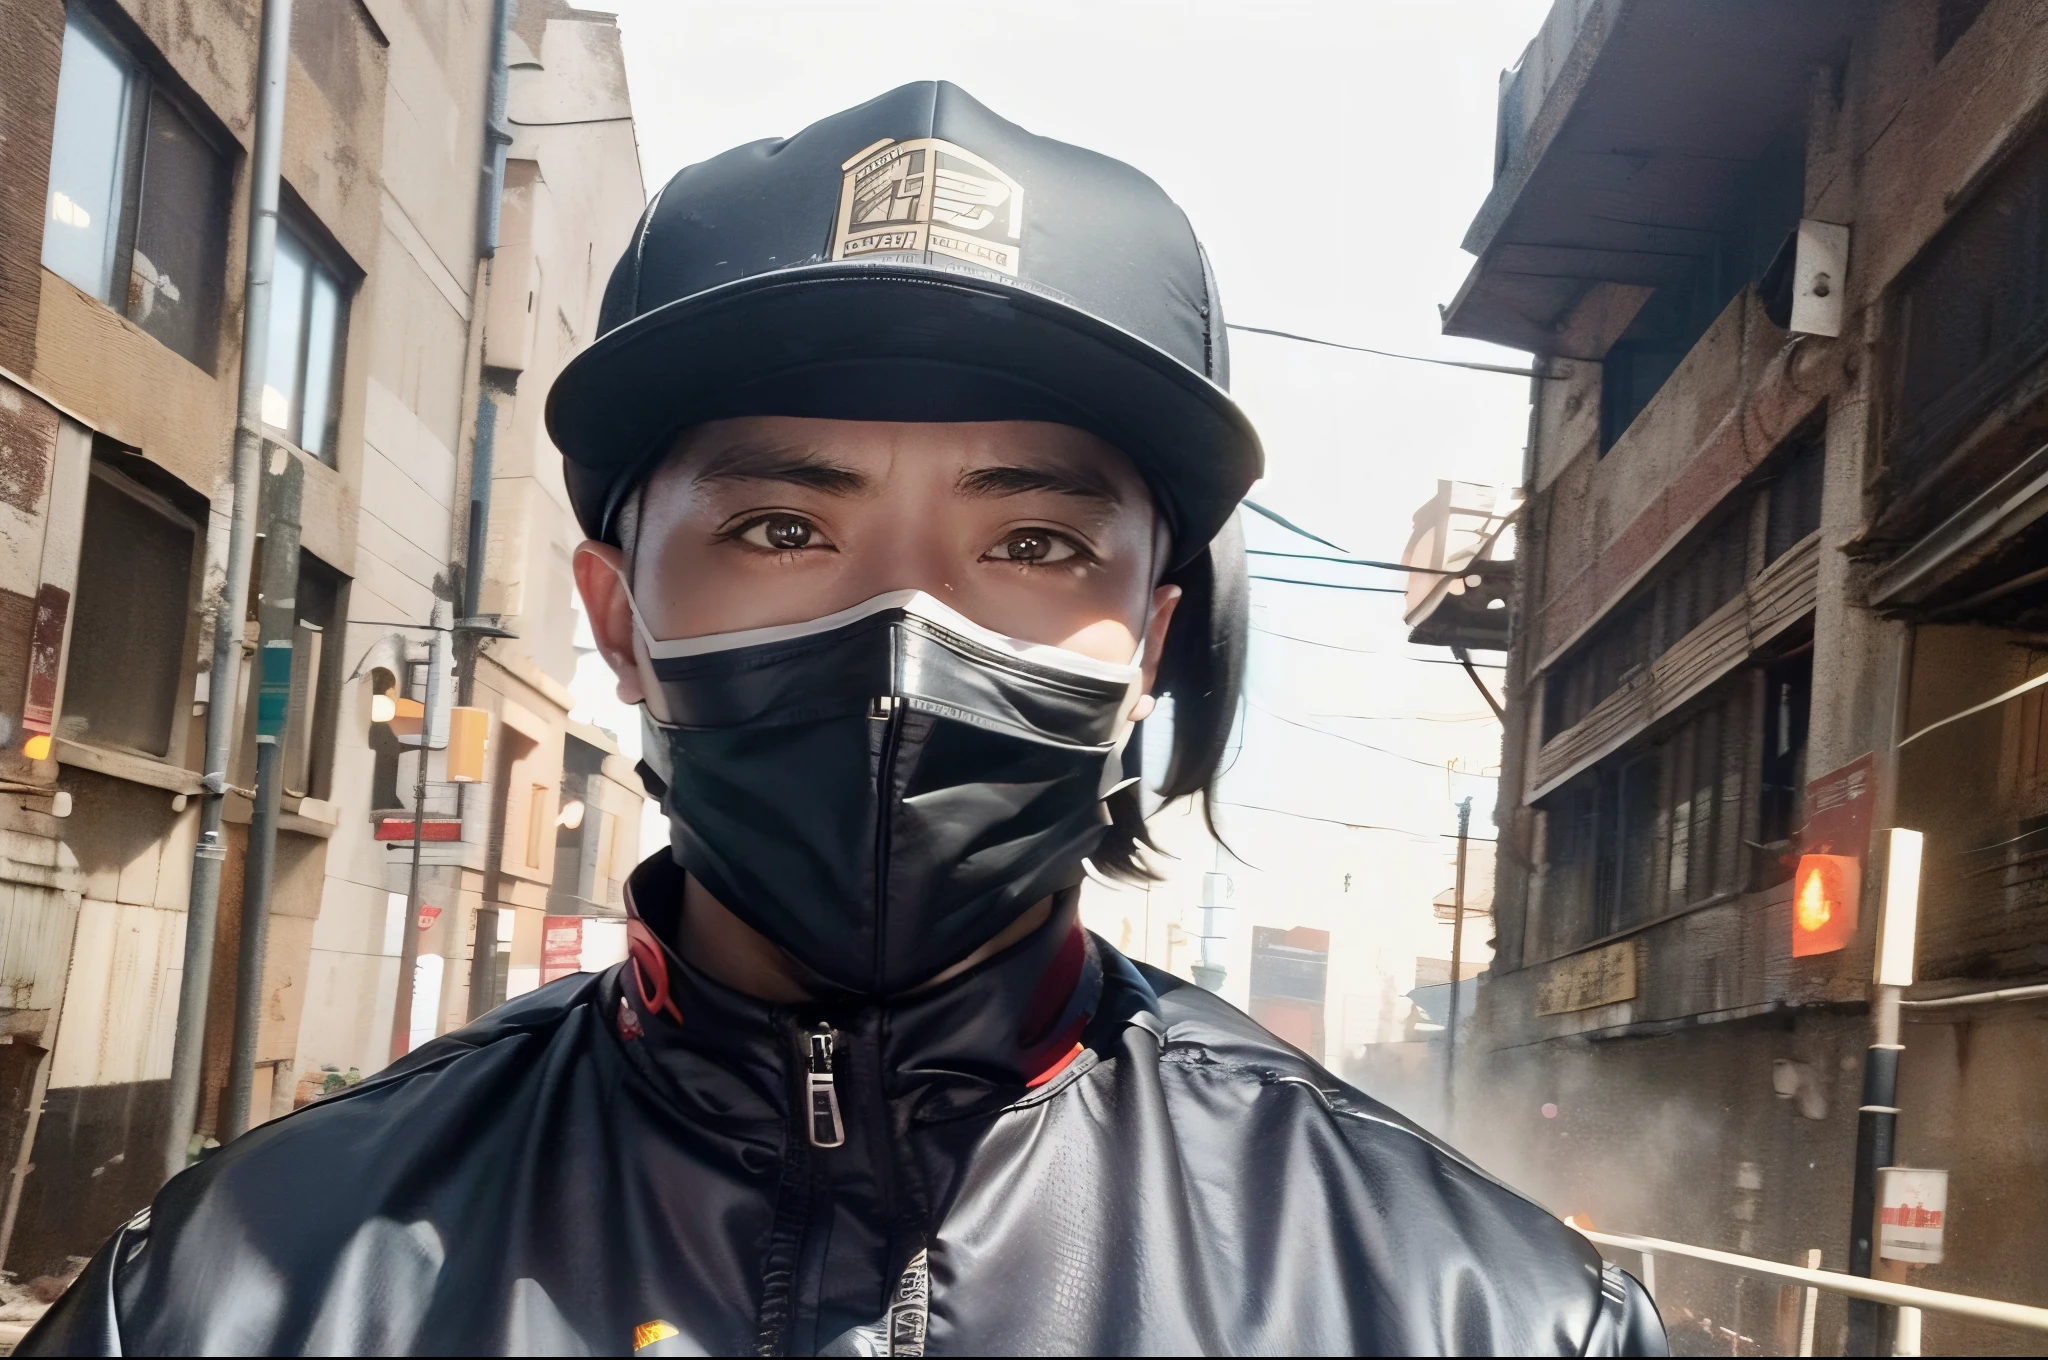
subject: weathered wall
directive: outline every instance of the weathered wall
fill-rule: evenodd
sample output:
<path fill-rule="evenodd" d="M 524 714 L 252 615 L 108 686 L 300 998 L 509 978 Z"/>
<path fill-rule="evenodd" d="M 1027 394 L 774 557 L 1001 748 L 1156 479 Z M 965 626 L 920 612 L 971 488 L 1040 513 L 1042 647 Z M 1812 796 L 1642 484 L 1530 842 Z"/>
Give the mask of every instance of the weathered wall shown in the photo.
<path fill-rule="evenodd" d="M 0 199 L 0 368 L 23 375 L 33 367 L 37 316 L 42 292 L 41 246 L 48 199 L 49 158 L 64 20 L 62 0 L 8 0 L 0 6 L 0 123 L 9 133 L 0 143 L 0 181 L 10 188 Z"/>

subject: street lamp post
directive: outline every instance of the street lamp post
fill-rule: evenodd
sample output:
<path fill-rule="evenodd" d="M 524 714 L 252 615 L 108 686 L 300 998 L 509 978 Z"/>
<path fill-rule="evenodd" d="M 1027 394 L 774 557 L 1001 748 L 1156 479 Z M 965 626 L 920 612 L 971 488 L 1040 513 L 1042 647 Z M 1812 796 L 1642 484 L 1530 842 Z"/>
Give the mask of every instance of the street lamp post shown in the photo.
<path fill-rule="evenodd" d="M 1873 1035 L 1866 1059 L 1853 1182 L 1849 1264 L 1850 1274 L 1868 1277 L 1873 1274 L 1878 1169 L 1892 1164 L 1897 1120 L 1897 1078 L 1903 1046 L 1900 1042 L 1900 995 L 1913 981 L 1923 837 L 1920 831 L 1895 828 L 1889 834 L 1884 892 L 1878 931 L 1872 1009 Z M 1850 1300 L 1848 1355 L 1877 1355 L 1879 1305 L 1866 1300 Z"/>
<path fill-rule="evenodd" d="M 395 1062 L 409 1051 L 414 991 L 414 973 L 418 964 L 420 892 L 428 768 L 443 697 L 440 693 L 440 673 L 449 639 L 451 606 L 438 599 L 433 606 L 431 639 L 425 686 L 414 803 L 413 833 L 406 914 L 401 935 L 399 966 L 389 1056 Z"/>

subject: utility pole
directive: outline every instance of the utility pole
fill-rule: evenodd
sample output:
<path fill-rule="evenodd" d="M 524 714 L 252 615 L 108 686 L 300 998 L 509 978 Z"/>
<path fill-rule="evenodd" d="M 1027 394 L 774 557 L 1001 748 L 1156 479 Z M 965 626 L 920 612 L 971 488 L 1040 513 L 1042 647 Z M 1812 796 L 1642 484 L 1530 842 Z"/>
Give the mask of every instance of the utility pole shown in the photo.
<path fill-rule="evenodd" d="M 1897 1078 L 1903 1046 L 1899 1041 L 1901 992 L 1913 982 L 1919 893 L 1924 839 L 1919 831 L 1893 827 L 1888 834 L 1885 856 L 1886 877 L 1877 935 L 1872 1013 L 1874 1038 L 1867 1052 L 1853 1184 L 1849 1274 L 1871 1277 L 1874 1261 L 1873 1240 L 1876 1235 L 1877 1185 L 1881 1168 L 1893 1165 L 1897 1117 Z M 1866 1300 L 1851 1300 L 1847 1355 L 1879 1355 L 1880 1305 Z"/>
<path fill-rule="evenodd" d="M 401 935 L 401 947 L 390 1047 L 391 1061 L 396 1061 L 409 1051 L 414 989 L 414 974 L 418 960 L 421 865 L 429 760 L 444 698 L 440 693 L 440 676 L 452 629 L 452 611 L 449 602 L 436 599 L 431 617 L 431 636 L 422 714 L 418 769 L 415 784 L 415 810 L 406 920 Z"/>
<path fill-rule="evenodd" d="M 1849 1238 L 1849 1274 L 1872 1276 L 1878 1169 L 1892 1163 L 1897 1119 L 1897 1076 L 1901 1053 L 1899 1004 L 1903 985 L 1912 982 L 1913 927 L 1908 927 L 1903 964 L 1904 982 L 1897 985 L 1899 959 L 1887 960 L 1888 928 L 1896 925 L 1892 887 L 1898 867 L 1891 862 L 1899 843 L 1895 831 L 1886 847 L 1886 884 L 1881 905 L 1871 1003 L 1872 1041 L 1867 1050 L 1852 1183 L 1852 1220 Z M 1902 626 L 1897 645 L 1891 720 L 1892 732 L 1879 791 L 1884 816 L 1879 825 L 1896 825 L 1900 801 L 1902 750 L 1909 723 L 1911 690 L 1917 639 L 1912 624 Z M 1866 1300 L 1848 1300 L 1846 1355 L 1877 1355 L 1882 1306 Z M 1914 879 L 1912 915 L 1917 920 L 1918 839 L 1912 849 Z"/>
<path fill-rule="evenodd" d="M 199 833 L 194 856 L 169 1088 L 169 1108 L 163 1151 L 166 1178 L 186 1167 L 196 1124 L 220 881 L 226 853 L 222 815 L 234 732 L 262 445 L 261 402 L 268 345 L 279 197 L 279 172 L 289 54 L 291 0 L 263 0 L 251 163 L 238 412 L 232 459 L 232 497 L 226 570 L 214 622 Z"/>
<path fill-rule="evenodd" d="M 1445 1068 L 1444 1131 L 1446 1137 L 1451 1136 L 1455 1105 L 1455 1066 L 1464 919 L 1464 905 L 1469 825 L 1472 799 L 1469 795 L 1458 803 L 1458 816 L 1450 990 L 1447 1011 Z"/>
<path fill-rule="evenodd" d="M 288 450 L 274 446 L 262 504 L 264 548 L 260 581 L 255 793 L 245 866 L 230 1064 L 226 1094 L 215 1135 L 223 1145 L 248 1129 L 261 1004 L 283 778 L 283 742 L 289 725 L 297 612 L 295 599 L 299 568 L 303 466 Z"/>

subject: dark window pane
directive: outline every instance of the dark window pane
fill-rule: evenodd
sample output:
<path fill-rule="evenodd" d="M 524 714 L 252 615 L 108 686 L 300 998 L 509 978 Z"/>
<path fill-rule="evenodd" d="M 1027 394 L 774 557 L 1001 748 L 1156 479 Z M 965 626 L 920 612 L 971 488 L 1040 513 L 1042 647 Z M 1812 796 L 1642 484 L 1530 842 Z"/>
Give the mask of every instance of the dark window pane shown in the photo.
<path fill-rule="evenodd" d="M 67 22 L 62 53 L 42 256 L 43 265 L 101 301 L 111 301 L 126 176 L 129 120 L 137 82 L 133 67 L 96 30 L 74 18 Z"/>
<path fill-rule="evenodd" d="M 2048 352 L 2048 137 L 2036 137 L 1986 189 L 1975 197 L 1923 253 L 1904 285 L 1901 308 L 1903 363 L 1896 394 L 1888 460 L 1902 488 L 1915 486 L 1939 468 L 1957 438 Z"/>
<path fill-rule="evenodd" d="M 81 550 L 75 619 L 69 653 L 60 734 L 69 739 L 128 748 L 161 757 L 168 755 L 180 699 L 179 684 L 185 658 L 190 584 L 196 541 L 195 526 L 144 492 L 134 492 L 96 467 L 89 484 Z"/>
<path fill-rule="evenodd" d="M 127 303 L 129 318 L 181 355 L 210 372 L 214 363 L 221 301 L 228 212 L 228 175 L 224 160 L 183 115 L 159 95 L 152 98 L 145 143 L 140 200 Z"/>
<path fill-rule="evenodd" d="M 1825 422 L 1817 417 L 1808 422 L 1786 440 L 1786 446 L 1779 454 L 1779 472 L 1769 491 L 1765 561 L 1774 562 L 1819 527 L 1824 468 Z"/>

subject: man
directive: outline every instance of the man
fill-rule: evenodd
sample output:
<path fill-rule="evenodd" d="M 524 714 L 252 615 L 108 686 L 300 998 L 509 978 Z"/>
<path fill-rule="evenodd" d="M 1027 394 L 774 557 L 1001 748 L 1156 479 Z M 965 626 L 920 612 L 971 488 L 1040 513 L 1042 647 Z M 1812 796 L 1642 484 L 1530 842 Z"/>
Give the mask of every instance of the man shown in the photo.
<path fill-rule="evenodd" d="M 1664 1337 L 1646 1297 L 1570 1230 L 1205 992 L 1123 958 L 1076 923 L 1083 873 L 1142 875 L 1135 726 L 1171 695 L 1167 796 L 1206 791 L 1234 716 L 1245 629 L 1244 568 L 1231 513 L 1262 467 L 1256 435 L 1225 393 L 1224 332 L 1212 277 L 1184 217 L 1153 183 L 1117 162 L 1023 133 L 948 84 L 921 84 L 680 172 L 649 207 L 607 290 L 601 337 L 556 383 L 548 416 L 586 529 L 576 577 L 622 698 L 646 706 L 646 777 L 663 798 L 674 843 L 634 874 L 628 963 L 540 988 L 331 1100 L 257 1129 L 176 1180 L 102 1251 L 21 1352 L 765 1353 L 1661 1353 Z"/>

